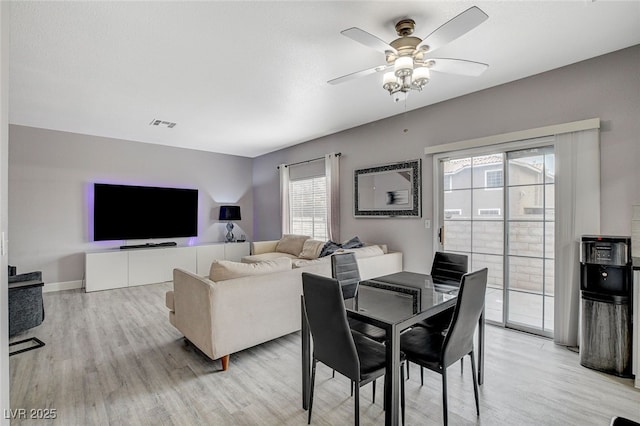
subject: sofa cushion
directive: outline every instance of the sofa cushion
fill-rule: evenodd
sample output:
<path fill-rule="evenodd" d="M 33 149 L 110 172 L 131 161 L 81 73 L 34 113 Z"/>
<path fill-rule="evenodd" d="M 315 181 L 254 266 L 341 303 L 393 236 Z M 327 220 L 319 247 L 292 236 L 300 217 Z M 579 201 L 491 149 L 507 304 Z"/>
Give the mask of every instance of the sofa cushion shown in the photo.
<path fill-rule="evenodd" d="M 264 253 L 255 255 L 245 256 L 240 260 L 244 263 L 256 263 L 282 258 L 296 259 L 299 257 L 286 253 L 273 252 Z"/>
<path fill-rule="evenodd" d="M 330 258 L 328 255 L 327 257 L 325 257 L 314 259 L 296 259 L 292 260 L 292 265 L 294 269 L 299 268 L 303 268 L 311 265 L 315 265 L 324 263 L 328 263 Z"/>
<path fill-rule="evenodd" d="M 311 237 L 303 235 L 288 234 L 284 234 L 276 246 L 276 252 L 287 253 L 298 257 L 302 250 L 305 241 Z"/>
<path fill-rule="evenodd" d="M 255 263 L 245 263 L 222 260 L 215 260 L 212 264 L 210 274 L 210 280 L 217 282 L 242 277 L 267 274 L 277 272 L 292 270 L 291 259 L 286 257 L 281 257 L 276 259 Z"/>
<path fill-rule="evenodd" d="M 308 239 L 304 241 L 302 250 L 298 257 L 301 259 L 317 259 L 319 256 L 325 243 L 324 241 L 316 240 L 312 239 Z"/>
<path fill-rule="evenodd" d="M 339 250 L 340 253 L 345 252 L 353 252 L 356 256 L 356 258 L 363 258 L 383 255 L 385 254 L 383 250 L 380 246 L 376 245 L 372 245 L 370 246 L 366 246 L 358 248 L 350 249 L 343 249 Z"/>

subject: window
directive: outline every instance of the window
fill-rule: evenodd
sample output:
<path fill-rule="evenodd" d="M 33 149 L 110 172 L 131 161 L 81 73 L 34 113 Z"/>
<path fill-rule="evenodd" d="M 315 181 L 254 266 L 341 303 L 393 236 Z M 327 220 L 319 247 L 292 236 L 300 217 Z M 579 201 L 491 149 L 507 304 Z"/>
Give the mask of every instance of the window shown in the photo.
<path fill-rule="evenodd" d="M 314 239 L 323 240 L 328 240 L 327 217 L 327 201 L 326 176 L 320 176 L 304 179 L 289 181 L 290 232 L 294 234 L 307 235 Z"/>
<path fill-rule="evenodd" d="M 478 215 L 481 216 L 491 215 L 492 216 L 498 216 L 502 213 L 500 208 L 492 208 L 494 209 L 486 208 L 481 208 L 479 209 L 478 210 Z"/>
<path fill-rule="evenodd" d="M 489 170 L 485 172 L 485 188 L 501 188 L 503 185 L 503 170 Z"/>
<path fill-rule="evenodd" d="M 446 218 L 450 218 L 453 216 L 457 216 L 462 215 L 462 209 L 444 209 L 444 214 Z"/>
<path fill-rule="evenodd" d="M 299 234 L 306 235 L 319 240 L 339 240 L 339 216 L 340 212 L 339 187 L 339 163 L 340 153 L 330 153 L 322 157 L 290 164 L 282 164 L 278 166 L 280 178 L 281 228 L 283 234 Z"/>

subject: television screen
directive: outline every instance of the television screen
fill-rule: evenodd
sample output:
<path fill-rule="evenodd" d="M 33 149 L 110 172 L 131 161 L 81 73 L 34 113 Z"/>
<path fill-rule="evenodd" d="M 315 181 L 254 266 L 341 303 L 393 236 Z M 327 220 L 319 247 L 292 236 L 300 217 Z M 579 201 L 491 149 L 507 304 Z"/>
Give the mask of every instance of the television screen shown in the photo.
<path fill-rule="evenodd" d="M 94 183 L 94 241 L 163 238 L 190 237 L 197 236 L 198 189 L 185 189 L 119 185 Z"/>

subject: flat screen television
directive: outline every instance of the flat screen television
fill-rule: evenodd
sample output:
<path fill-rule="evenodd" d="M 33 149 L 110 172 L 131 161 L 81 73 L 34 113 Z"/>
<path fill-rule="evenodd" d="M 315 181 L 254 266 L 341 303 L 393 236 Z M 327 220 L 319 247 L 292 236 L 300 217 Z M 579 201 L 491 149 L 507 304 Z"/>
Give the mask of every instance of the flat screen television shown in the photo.
<path fill-rule="evenodd" d="M 93 236 L 94 241 L 189 237 L 197 236 L 198 190 L 194 189 L 165 188 L 157 187 L 120 185 L 95 183 L 94 187 Z"/>

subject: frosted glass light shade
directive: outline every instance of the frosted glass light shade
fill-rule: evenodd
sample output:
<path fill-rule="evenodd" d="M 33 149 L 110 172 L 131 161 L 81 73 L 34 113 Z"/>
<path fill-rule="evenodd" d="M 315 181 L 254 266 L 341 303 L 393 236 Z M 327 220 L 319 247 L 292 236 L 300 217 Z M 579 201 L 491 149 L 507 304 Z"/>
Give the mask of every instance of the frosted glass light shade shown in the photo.
<path fill-rule="evenodd" d="M 393 72 L 388 72 L 384 74 L 383 79 L 383 88 L 391 93 L 399 88 L 399 84 L 395 75 Z"/>
<path fill-rule="evenodd" d="M 419 67 L 415 69 L 414 68 L 412 77 L 413 81 L 413 84 L 420 88 L 424 87 L 428 83 L 430 79 L 430 72 L 429 68 L 425 67 Z"/>
<path fill-rule="evenodd" d="M 407 76 L 411 75 L 413 71 L 413 58 L 408 56 L 403 56 L 396 59 L 394 65 L 394 72 L 396 76 L 401 78 Z"/>

